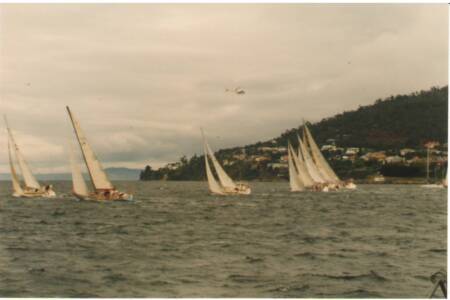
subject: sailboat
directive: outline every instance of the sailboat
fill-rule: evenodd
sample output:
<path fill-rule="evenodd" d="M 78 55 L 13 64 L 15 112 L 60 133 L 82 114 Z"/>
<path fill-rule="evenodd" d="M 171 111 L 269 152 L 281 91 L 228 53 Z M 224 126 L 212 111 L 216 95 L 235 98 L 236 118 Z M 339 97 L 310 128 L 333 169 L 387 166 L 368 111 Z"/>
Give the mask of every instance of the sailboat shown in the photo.
<path fill-rule="evenodd" d="M 329 188 L 325 181 L 321 177 L 309 153 L 306 149 L 303 142 L 298 136 L 299 146 L 297 153 L 294 150 L 289 141 L 288 144 L 288 157 L 289 177 L 290 181 L 291 191 L 303 191 L 307 190 L 328 192 Z"/>
<path fill-rule="evenodd" d="M 325 182 L 332 188 L 338 188 L 339 186 L 343 186 L 348 189 L 356 189 L 356 185 L 351 181 L 346 182 L 342 182 L 333 170 L 324 157 L 321 152 L 306 124 L 304 122 L 303 131 L 303 141 L 308 147 L 316 167 L 320 175 Z"/>
<path fill-rule="evenodd" d="M 56 195 L 53 189 L 52 185 L 41 186 L 32 173 L 30 169 L 15 140 L 7 121 L 6 116 L 5 117 L 5 123 L 7 128 L 8 134 L 8 152 L 13 192 L 12 197 L 21 197 L 32 198 L 41 197 L 46 198 L 55 197 Z M 24 186 L 22 187 L 14 165 L 14 157 L 16 158 L 24 181 Z"/>
<path fill-rule="evenodd" d="M 234 182 L 228 175 L 222 167 L 216 158 L 208 143 L 207 142 L 203 132 L 203 130 L 201 130 L 203 140 L 203 144 L 205 161 L 205 165 L 208 184 L 210 192 L 214 194 L 221 195 L 251 195 L 251 188 L 247 184 L 240 182 Z M 209 162 L 208 157 L 212 162 L 218 178 L 218 181 L 215 177 L 211 169 Z"/>
<path fill-rule="evenodd" d="M 442 188 L 447 187 L 447 177 L 439 183 L 430 183 L 430 174 L 429 176 L 430 170 L 430 150 L 436 146 L 440 144 L 439 143 L 431 141 L 424 144 L 427 149 L 426 168 L 426 184 L 421 185 L 422 187 L 429 188 Z"/>
<path fill-rule="evenodd" d="M 73 193 L 78 199 L 83 200 L 112 201 L 124 201 L 133 199 L 133 195 L 118 191 L 113 185 L 108 178 L 100 163 L 84 135 L 78 122 L 75 118 L 69 107 L 66 107 L 77 139 L 90 177 L 93 189 L 93 192 L 89 192 L 82 176 L 80 167 L 76 164 L 73 153 L 71 156 L 72 175 L 73 189 Z"/>

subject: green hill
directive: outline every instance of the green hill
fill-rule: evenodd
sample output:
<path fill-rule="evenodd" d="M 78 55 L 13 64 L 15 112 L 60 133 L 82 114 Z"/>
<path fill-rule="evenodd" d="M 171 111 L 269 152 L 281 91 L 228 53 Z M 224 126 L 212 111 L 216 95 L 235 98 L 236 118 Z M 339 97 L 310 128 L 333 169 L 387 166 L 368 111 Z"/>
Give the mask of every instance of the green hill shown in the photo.
<path fill-rule="evenodd" d="M 378 149 L 396 149 L 406 147 L 421 147 L 425 141 L 434 140 L 443 143 L 447 143 L 448 97 L 448 87 L 432 88 L 427 91 L 416 92 L 409 95 L 402 95 L 392 96 L 384 100 L 378 99 L 373 105 L 361 106 L 356 110 L 345 112 L 310 125 L 310 129 L 318 144 L 322 144 L 328 139 L 335 139 L 337 144 L 342 147 L 364 147 Z M 292 139 L 297 131 L 302 126 L 298 128 L 289 130 L 276 139 L 278 144 L 286 145 L 288 137 Z"/>
<path fill-rule="evenodd" d="M 399 95 L 377 100 L 373 105 L 361 106 L 356 110 L 344 112 L 335 116 L 308 125 L 316 141 L 320 145 L 334 143 L 339 147 L 357 147 L 369 151 L 384 150 L 393 155 L 401 148 L 423 149 L 423 143 L 431 140 L 440 142 L 446 152 L 447 137 L 448 103 L 448 86 L 440 88 L 434 87 L 427 91 L 414 92 L 408 95 Z M 285 147 L 289 139 L 295 146 L 296 136 L 303 125 L 287 130 L 278 137 L 270 140 L 240 147 L 219 150 L 216 155 L 220 161 L 225 162 L 224 169 L 234 178 L 249 180 L 257 179 L 264 180 L 270 180 L 287 177 L 287 170 L 276 170 L 271 163 L 281 162 L 283 153 L 263 153 L 260 147 Z M 141 174 L 141 180 L 155 180 L 159 179 L 178 180 L 201 180 L 205 179 L 204 157 L 195 155 L 189 159 L 182 157 L 179 162 L 154 171 L 148 166 Z M 378 171 L 382 168 L 376 164 L 366 164 L 359 160 L 345 161 L 335 154 L 332 158 L 326 152 L 331 164 L 342 177 L 361 177 Z M 251 159 L 259 155 L 264 155 L 268 160 L 261 162 L 256 162 Z M 234 157 L 243 153 L 247 159 L 238 159 Z"/>

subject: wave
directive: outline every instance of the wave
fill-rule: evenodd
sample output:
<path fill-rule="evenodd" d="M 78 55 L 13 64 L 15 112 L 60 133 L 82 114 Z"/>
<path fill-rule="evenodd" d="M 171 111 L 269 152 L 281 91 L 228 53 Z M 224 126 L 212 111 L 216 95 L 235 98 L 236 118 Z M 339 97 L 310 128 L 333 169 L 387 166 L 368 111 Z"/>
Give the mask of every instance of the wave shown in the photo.
<path fill-rule="evenodd" d="M 428 250 L 429 252 L 440 253 L 446 253 L 447 251 L 447 249 L 435 248 L 430 249 Z"/>
<path fill-rule="evenodd" d="M 255 276 L 247 275 L 233 274 L 228 276 L 228 279 L 230 279 L 233 281 L 240 283 L 247 283 L 258 282 L 259 280 Z"/>
<path fill-rule="evenodd" d="M 370 279 L 368 280 L 382 282 L 387 281 L 387 278 L 383 277 L 371 269 L 370 272 L 366 274 L 349 275 L 345 274 L 339 275 L 319 274 L 305 274 L 307 275 L 317 277 L 332 279 L 339 280 L 344 280 L 348 281 L 357 280 L 365 280 Z"/>
<path fill-rule="evenodd" d="M 268 290 L 268 292 L 280 292 L 284 293 L 289 292 L 303 292 L 309 289 L 310 287 L 310 286 L 306 284 L 307 285 L 293 286 L 282 286 L 272 289 Z"/>
<path fill-rule="evenodd" d="M 247 255 L 245 259 L 247 259 L 245 260 L 251 263 L 261 262 L 264 260 L 261 258 L 254 257 L 248 256 Z"/>
<path fill-rule="evenodd" d="M 294 256 L 299 257 L 304 257 L 312 259 L 316 259 L 317 257 L 317 255 L 311 252 L 303 252 L 295 254 L 294 255 Z"/>
<path fill-rule="evenodd" d="M 375 292 L 363 289 L 357 289 L 355 290 L 345 291 L 345 292 L 337 294 L 319 293 L 316 295 L 328 298 L 382 298 L 383 296 L 384 295 Z"/>

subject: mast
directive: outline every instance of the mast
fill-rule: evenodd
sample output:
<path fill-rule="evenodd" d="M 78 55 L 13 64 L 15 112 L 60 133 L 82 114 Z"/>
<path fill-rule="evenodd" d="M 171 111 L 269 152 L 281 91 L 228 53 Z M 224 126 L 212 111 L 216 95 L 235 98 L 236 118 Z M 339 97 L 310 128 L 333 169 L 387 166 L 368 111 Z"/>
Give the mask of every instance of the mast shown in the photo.
<path fill-rule="evenodd" d="M 91 182 L 95 190 L 110 190 L 114 189 L 114 187 L 108 178 L 96 156 L 92 149 L 88 143 L 86 138 L 82 132 L 81 128 L 79 124 L 74 117 L 68 106 L 66 106 L 76 136 L 81 149 L 86 166 L 88 170 L 89 175 L 91 179 Z"/>

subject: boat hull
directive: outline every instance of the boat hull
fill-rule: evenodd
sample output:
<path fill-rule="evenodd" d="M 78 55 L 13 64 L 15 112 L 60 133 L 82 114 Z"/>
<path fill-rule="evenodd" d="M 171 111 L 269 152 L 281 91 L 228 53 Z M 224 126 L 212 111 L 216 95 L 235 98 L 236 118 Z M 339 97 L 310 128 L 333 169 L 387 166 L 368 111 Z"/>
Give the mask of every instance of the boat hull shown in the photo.
<path fill-rule="evenodd" d="M 80 200 L 85 201 L 90 201 L 107 202 L 128 201 L 132 201 L 133 199 L 133 195 L 124 193 L 121 193 L 117 191 L 113 191 L 115 192 L 111 192 L 107 195 L 106 196 L 104 192 L 97 192 L 86 195 L 77 194 L 76 192 L 72 192 L 75 197 Z"/>
<path fill-rule="evenodd" d="M 21 193 L 13 193 L 12 196 L 16 198 L 52 198 L 56 197 L 56 193 L 51 189 L 47 190 L 26 190 Z"/>
<path fill-rule="evenodd" d="M 251 193 L 251 189 L 249 185 L 244 183 L 236 183 L 236 188 L 222 188 L 222 190 L 220 193 L 216 192 L 212 192 L 212 194 L 225 196 L 228 195 L 250 195 Z"/>

